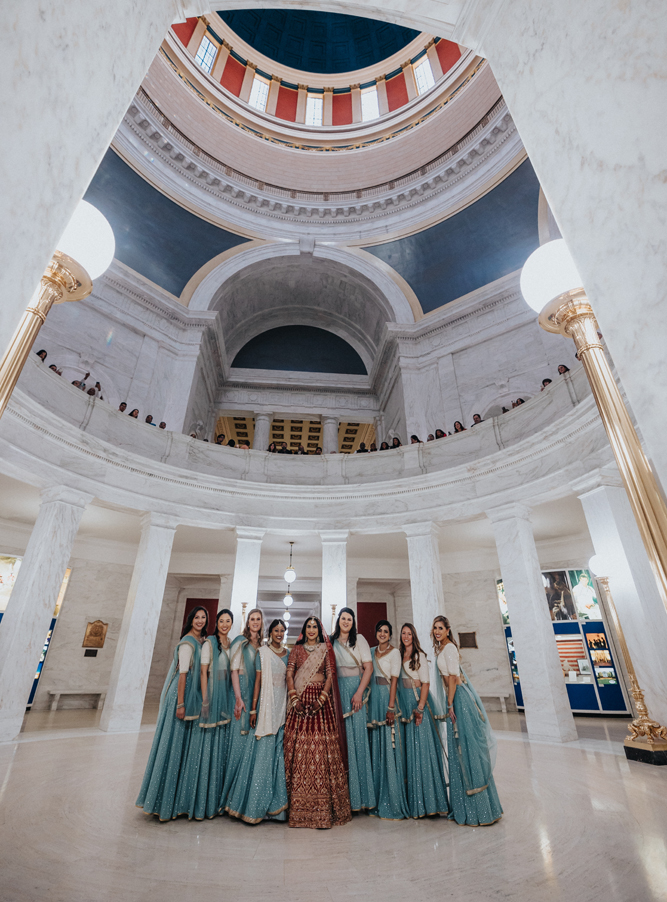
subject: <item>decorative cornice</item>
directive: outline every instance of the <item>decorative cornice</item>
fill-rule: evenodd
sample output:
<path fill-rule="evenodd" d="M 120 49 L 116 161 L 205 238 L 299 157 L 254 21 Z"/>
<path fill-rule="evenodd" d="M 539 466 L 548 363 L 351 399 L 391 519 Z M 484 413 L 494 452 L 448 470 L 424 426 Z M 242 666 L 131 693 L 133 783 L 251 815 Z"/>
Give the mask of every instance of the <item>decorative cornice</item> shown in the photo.
<path fill-rule="evenodd" d="M 261 221 L 267 219 L 297 225 L 301 231 L 305 225 L 321 234 L 343 226 L 348 234 L 355 224 L 378 222 L 384 233 L 403 228 L 413 231 L 419 222 L 442 219 L 474 199 L 486 174 L 509 164 L 524 153 L 512 119 L 502 99 L 458 142 L 424 165 L 394 180 L 343 192 L 309 192 L 273 184 L 239 171 L 207 153 L 187 138 L 158 108 L 144 90 L 140 89 L 124 118 L 112 144 L 118 153 L 163 190 L 185 201 L 187 206 L 198 208 L 209 217 L 212 212 L 241 227 L 261 233 Z M 406 226 L 407 210 L 413 213 Z"/>

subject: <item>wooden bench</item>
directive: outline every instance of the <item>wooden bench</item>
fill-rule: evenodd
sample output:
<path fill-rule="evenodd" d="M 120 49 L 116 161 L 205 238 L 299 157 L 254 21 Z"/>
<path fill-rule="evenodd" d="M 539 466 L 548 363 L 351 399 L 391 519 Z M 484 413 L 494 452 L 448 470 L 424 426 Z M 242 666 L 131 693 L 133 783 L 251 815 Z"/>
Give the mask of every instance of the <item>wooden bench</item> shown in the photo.
<path fill-rule="evenodd" d="M 64 696 L 98 696 L 98 700 L 96 706 L 98 710 L 103 708 L 106 695 L 106 692 L 69 691 L 63 691 L 49 690 L 48 694 L 51 698 L 50 711 L 56 711 L 61 697 Z"/>
<path fill-rule="evenodd" d="M 482 700 L 487 699 L 498 699 L 500 703 L 502 713 L 507 713 L 507 707 L 506 700 L 510 698 L 509 694 L 487 694 L 480 696 Z"/>

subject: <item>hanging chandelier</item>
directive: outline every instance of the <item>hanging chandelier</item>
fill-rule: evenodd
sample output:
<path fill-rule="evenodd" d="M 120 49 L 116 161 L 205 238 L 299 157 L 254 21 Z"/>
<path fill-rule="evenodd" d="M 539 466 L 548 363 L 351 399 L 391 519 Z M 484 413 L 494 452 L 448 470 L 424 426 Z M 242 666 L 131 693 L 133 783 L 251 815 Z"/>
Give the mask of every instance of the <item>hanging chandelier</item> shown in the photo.
<path fill-rule="evenodd" d="M 290 542 L 290 551 L 289 564 L 284 574 L 284 578 L 287 583 L 290 584 L 296 580 L 296 573 L 294 568 L 292 565 L 292 555 L 294 542 Z"/>
<path fill-rule="evenodd" d="M 287 593 L 286 594 L 283 600 L 283 603 L 287 609 L 289 607 L 293 604 L 293 597 L 290 592 L 288 587 Z"/>

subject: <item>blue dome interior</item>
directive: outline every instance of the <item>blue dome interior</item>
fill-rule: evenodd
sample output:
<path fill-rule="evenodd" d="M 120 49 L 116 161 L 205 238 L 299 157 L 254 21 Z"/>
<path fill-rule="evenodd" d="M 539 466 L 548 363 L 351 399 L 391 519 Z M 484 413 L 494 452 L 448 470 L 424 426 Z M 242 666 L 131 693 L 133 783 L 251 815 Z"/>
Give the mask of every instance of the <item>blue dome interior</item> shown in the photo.
<path fill-rule="evenodd" d="M 418 31 L 401 26 L 366 18 L 318 11 L 271 9 L 218 11 L 218 15 L 245 41 L 262 54 L 284 65 L 301 70 L 325 74 L 332 74 L 356 70 L 375 64 L 397 52 L 418 36 Z"/>
<path fill-rule="evenodd" d="M 361 358 L 355 349 L 339 336 L 326 330 L 306 325 L 281 326 L 268 330 L 254 337 L 240 350 L 233 361 L 232 366 L 254 369 L 365 375 L 367 371 Z"/>

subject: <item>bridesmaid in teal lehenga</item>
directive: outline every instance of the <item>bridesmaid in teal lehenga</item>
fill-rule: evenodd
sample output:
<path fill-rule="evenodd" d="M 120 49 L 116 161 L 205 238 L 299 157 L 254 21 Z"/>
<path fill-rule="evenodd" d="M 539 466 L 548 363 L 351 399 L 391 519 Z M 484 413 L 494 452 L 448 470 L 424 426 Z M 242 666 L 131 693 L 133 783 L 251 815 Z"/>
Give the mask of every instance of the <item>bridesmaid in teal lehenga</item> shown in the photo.
<path fill-rule="evenodd" d="M 250 713 L 250 724 L 255 733 L 254 739 L 248 744 L 233 787 L 227 797 L 226 809 L 227 813 L 253 825 L 265 819 L 286 821 L 288 803 L 285 774 L 284 749 L 284 730 L 287 698 L 286 669 L 289 653 L 282 645 L 286 629 L 284 621 L 277 619 L 272 621 L 268 633 L 268 644 L 261 647 L 256 660 L 256 676 Z"/>
<path fill-rule="evenodd" d="M 495 762 L 496 743 L 482 702 L 460 665 L 458 646 L 454 640 L 449 621 L 443 615 L 434 619 L 431 635 L 437 657 L 438 679 L 436 690 L 443 710 L 447 710 L 448 727 L 447 732 L 451 818 L 461 825 L 475 826 L 488 825 L 500 819 L 503 813 L 492 772 Z"/>
<path fill-rule="evenodd" d="M 179 803 L 184 787 L 198 773 L 198 760 L 187 760 L 194 729 L 198 740 L 201 731 L 198 725 L 201 709 L 200 674 L 200 654 L 202 638 L 206 636 L 208 616 L 204 607 L 197 607 L 189 615 L 180 640 L 174 652 L 174 657 L 162 691 L 156 731 L 139 795 L 136 804 L 148 814 L 156 814 L 162 822 L 176 817 L 181 813 Z"/>
<path fill-rule="evenodd" d="M 390 644 L 392 628 L 388 620 L 380 620 L 376 626 L 377 647 L 372 649 L 373 669 L 368 714 L 368 724 L 376 803 L 376 807 L 369 813 L 383 819 L 401 819 L 410 817 L 405 793 L 404 738 L 404 727 L 400 719 L 400 708 L 397 712 L 397 686 L 401 668 L 400 652 Z"/>
<path fill-rule="evenodd" d="M 375 795 L 367 723 L 367 705 L 370 692 L 369 686 L 373 671 L 372 658 L 367 640 L 357 632 L 354 610 L 344 606 L 340 612 L 331 639 L 336 659 L 337 674 L 347 741 L 348 757 L 348 780 L 351 810 L 355 812 L 375 808 Z"/>
<path fill-rule="evenodd" d="M 261 611 L 256 608 L 249 612 L 243 633 L 232 642 L 230 650 L 231 678 L 235 701 L 234 715 L 228 729 L 229 733 L 227 757 L 224 782 L 217 808 L 221 814 L 226 807 L 228 797 L 232 791 L 245 754 L 247 745 L 254 740 L 255 730 L 250 725 L 250 712 L 252 708 L 252 697 L 256 673 L 256 660 L 259 648 L 262 642 L 263 624 L 263 616 Z"/>
<path fill-rule="evenodd" d="M 407 798 L 411 818 L 416 818 L 438 814 L 447 815 L 449 810 L 444 772 L 444 751 L 438 725 L 439 714 L 429 693 L 430 676 L 427 657 L 421 648 L 414 626 L 407 622 L 401 629 L 400 649 L 402 662 L 401 673 L 398 683 L 398 699 L 401 710 L 401 719 L 405 726 Z"/>
<path fill-rule="evenodd" d="M 233 614 L 229 609 L 223 609 L 217 614 L 214 633 L 206 639 L 202 648 L 201 664 L 202 714 L 199 724 L 202 734 L 201 759 L 194 809 L 194 819 L 213 818 L 218 812 L 218 806 L 224 778 L 229 733 L 228 726 L 231 720 L 232 700 L 229 633 L 233 624 Z"/>

